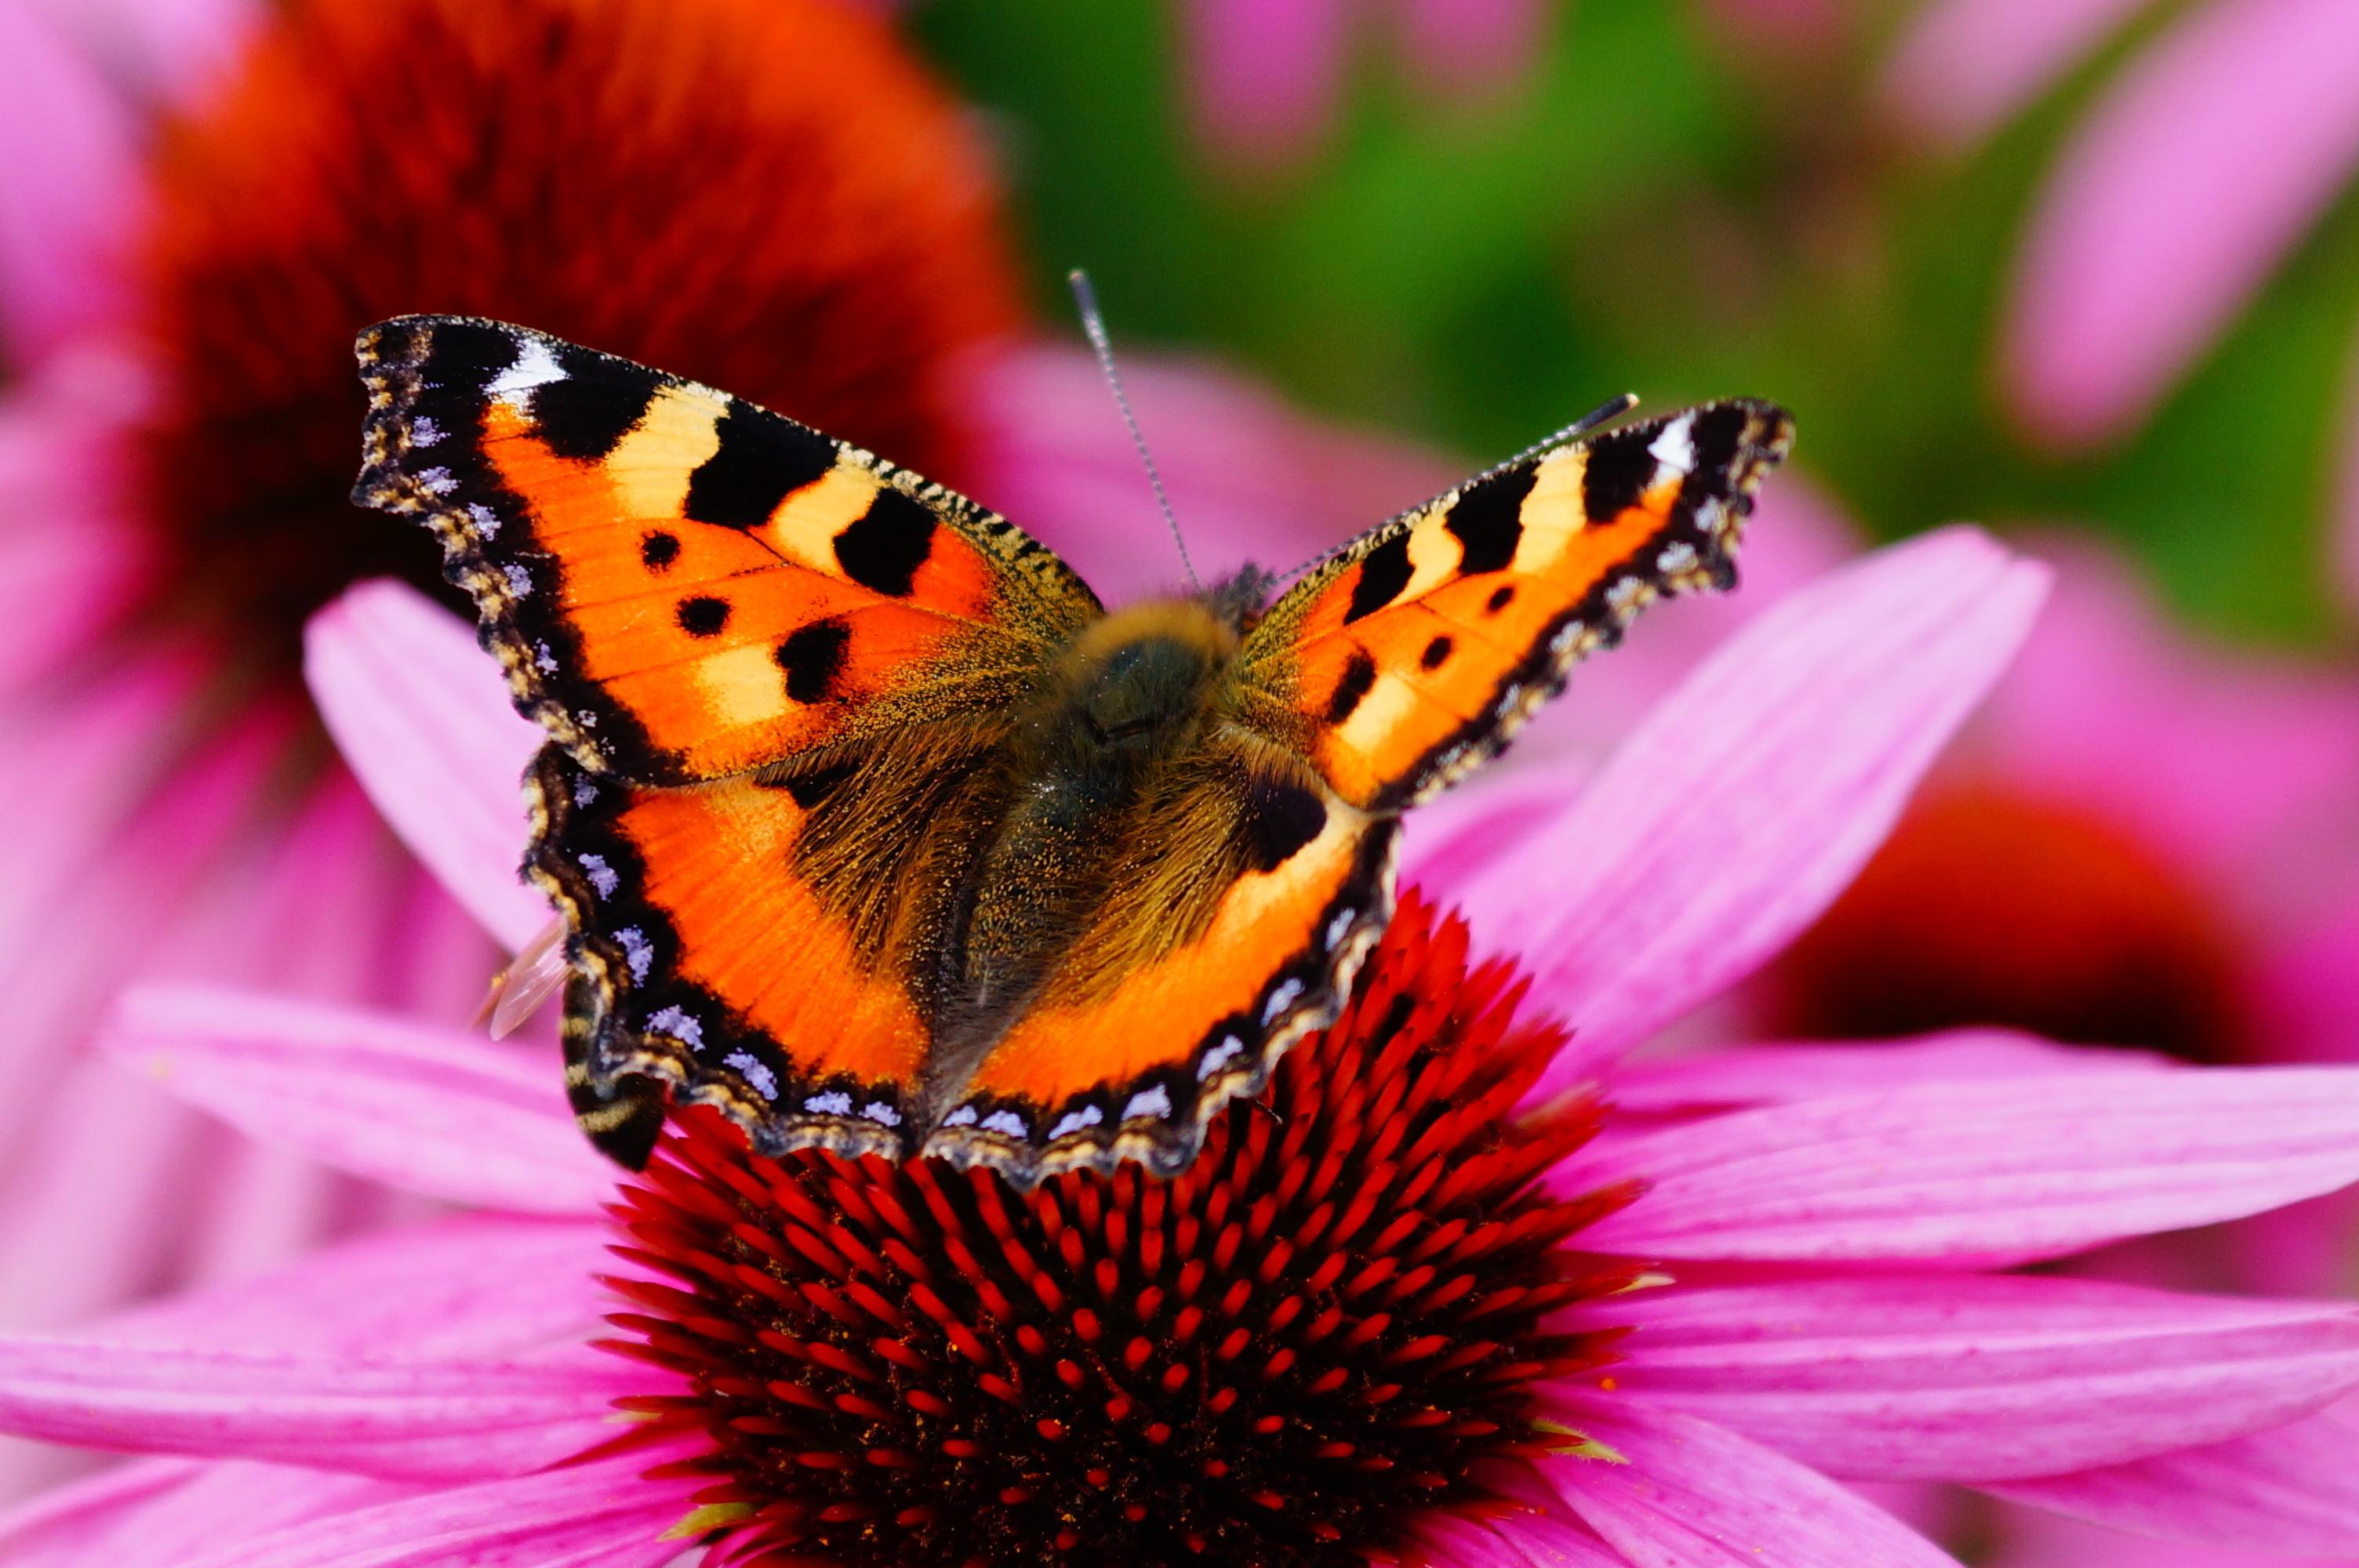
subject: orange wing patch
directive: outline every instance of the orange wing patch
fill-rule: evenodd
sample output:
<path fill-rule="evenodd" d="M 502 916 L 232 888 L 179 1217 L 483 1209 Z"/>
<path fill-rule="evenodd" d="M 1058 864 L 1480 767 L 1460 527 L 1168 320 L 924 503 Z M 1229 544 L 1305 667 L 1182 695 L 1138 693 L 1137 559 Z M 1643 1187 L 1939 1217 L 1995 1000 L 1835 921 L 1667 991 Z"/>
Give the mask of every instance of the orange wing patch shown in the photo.
<path fill-rule="evenodd" d="M 1638 610 L 1658 595 L 1734 583 L 1733 550 L 1754 489 L 1790 446 L 1791 420 L 1774 406 L 1741 401 L 1711 405 L 1528 454 L 1366 535 L 1284 596 L 1248 639 L 1243 656 L 1248 720 L 1304 752 L 1342 797 L 1369 809 L 1398 810 L 1421 801 L 1496 752 L 1582 655 L 1616 640 Z"/>
<path fill-rule="evenodd" d="M 357 500 L 424 516 L 443 538 L 449 575 L 473 596 L 522 707 L 586 766 L 651 783 L 714 778 L 897 726 L 1003 708 L 1023 692 L 1048 651 L 1100 611 L 1093 596 L 1055 557 L 999 518 L 859 450 L 722 393 L 518 329 L 458 318 L 409 318 L 370 330 L 358 348 L 373 406 Z"/>
<path fill-rule="evenodd" d="M 794 784 L 739 777 L 680 788 L 646 788 L 589 773 L 553 747 L 537 763 L 532 781 L 537 832 L 528 869 L 580 932 L 578 961 L 591 982 L 584 1058 L 593 1082 L 610 1085 L 636 1076 L 669 1086 L 677 1100 L 715 1105 L 745 1125 L 772 1151 L 818 1141 L 845 1152 L 907 1153 L 912 1142 L 929 1033 L 904 979 L 886 956 L 866 951 L 827 901 L 792 869 L 813 808 Z"/>

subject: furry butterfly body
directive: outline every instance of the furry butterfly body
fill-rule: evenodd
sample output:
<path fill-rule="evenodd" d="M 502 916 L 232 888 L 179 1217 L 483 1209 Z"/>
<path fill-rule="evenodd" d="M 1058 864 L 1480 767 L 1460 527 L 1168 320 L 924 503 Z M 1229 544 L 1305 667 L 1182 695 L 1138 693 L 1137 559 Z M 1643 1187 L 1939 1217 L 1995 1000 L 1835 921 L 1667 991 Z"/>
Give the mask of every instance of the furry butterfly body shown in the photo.
<path fill-rule="evenodd" d="M 356 499 L 431 524 L 524 710 L 551 736 L 530 777 L 536 831 L 526 870 L 566 914 L 573 967 L 565 1028 L 573 1102 L 595 1141 L 628 1164 L 645 1160 L 668 1098 L 718 1105 L 769 1152 L 802 1145 L 989 1163 L 1016 1181 L 1134 1158 L 1166 1174 L 1186 1167 L 1219 1107 L 1256 1088 L 1288 1044 L 1331 1021 L 1391 910 L 1398 816 L 1492 755 L 1583 654 L 1609 643 L 1651 597 L 1732 581 L 1731 551 L 1754 484 L 1785 453 L 1791 424 L 1771 406 L 1731 401 L 1538 449 L 1352 542 L 1264 610 L 1265 579 L 1106 611 L 1074 573 L 1007 522 L 886 461 L 712 390 L 500 323 L 428 316 L 371 328 L 358 347 L 372 405 Z"/>

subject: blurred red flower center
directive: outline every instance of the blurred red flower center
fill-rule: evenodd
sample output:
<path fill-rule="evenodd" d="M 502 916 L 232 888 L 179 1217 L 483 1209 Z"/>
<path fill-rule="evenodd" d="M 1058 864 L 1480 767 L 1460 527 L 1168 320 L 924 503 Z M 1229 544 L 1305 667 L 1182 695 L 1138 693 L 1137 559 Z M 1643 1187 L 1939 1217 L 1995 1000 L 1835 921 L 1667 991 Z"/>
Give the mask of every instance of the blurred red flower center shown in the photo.
<path fill-rule="evenodd" d="M 2070 1042 L 2151 1047 L 2199 1061 L 2220 1061 L 2234 1054 L 2234 984 L 2220 914 L 2135 842 L 2093 816 L 1994 789 L 1954 789 L 1930 794 L 1909 813 L 1849 891 L 1768 972 L 1769 1005 L 1780 1028 L 1809 1038 L 1879 1037 L 1971 1025 L 2011 1026 Z"/>
<path fill-rule="evenodd" d="M 163 579 L 175 607 L 202 611 L 245 646 L 288 655 L 302 618 L 355 577 L 387 572 L 439 588 L 430 542 L 348 504 L 363 409 L 350 348 L 360 327 L 401 311 L 464 312 L 512 319 L 723 386 L 955 483 L 962 466 L 952 367 L 960 355 L 1016 325 L 1016 293 L 987 172 L 958 109 L 876 21 L 823 0 L 298 0 L 276 11 L 224 93 L 161 142 L 144 265 L 144 322 L 165 375 L 163 408 L 144 439 L 146 505 L 168 544 Z"/>
<path fill-rule="evenodd" d="M 630 1402 L 666 1430 L 704 1433 L 707 1518 L 729 1520 L 736 1549 L 765 1561 L 889 1565 L 1044 1563 L 1346 1564 L 1402 1549 L 1406 1522 L 1422 1509 L 1496 1506 L 1477 1477 L 1483 1460 L 1542 1454 L 1568 1438 L 1536 1421 L 1529 1384 L 1600 1365 L 1610 1336 L 1549 1333 L 1556 1308 L 1627 1285 L 1635 1269 L 1565 1250 L 1565 1238 L 1635 1195 L 1621 1186 L 1566 1203 L 1537 1191 L 1535 1178 L 1594 1133 L 1599 1111 L 1589 1102 L 1517 1118 L 1513 1111 L 1564 1039 L 1555 1028 L 1515 1022 L 1521 989 L 1502 962 L 1466 971 L 1466 931 L 1409 899 L 1372 957 L 1343 1018 L 1292 1049 L 1258 1101 L 1228 1108 L 1196 1165 L 1177 1180 L 1068 1173 L 1024 1195 L 987 1172 L 803 1152 L 777 1162 L 752 1158 L 736 1130 L 706 1111 L 689 1111 L 623 1209 L 631 1258 L 677 1282 L 627 1284 L 626 1349 L 684 1376 L 686 1393 Z"/>

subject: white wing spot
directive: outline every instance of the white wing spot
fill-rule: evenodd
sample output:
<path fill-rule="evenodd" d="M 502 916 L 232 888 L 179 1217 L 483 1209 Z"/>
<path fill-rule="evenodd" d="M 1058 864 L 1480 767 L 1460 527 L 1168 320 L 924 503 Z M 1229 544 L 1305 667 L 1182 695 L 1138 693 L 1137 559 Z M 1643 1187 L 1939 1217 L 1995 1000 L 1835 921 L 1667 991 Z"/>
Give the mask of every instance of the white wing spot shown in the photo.
<path fill-rule="evenodd" d="M 611 867 L 603 856 L 584 852 L 577 857 L 578 863 L 584 869 L 595 892 L 602 897 L 611 896 L 619 885 L 619 875 Z"/>
<path fill-rule="evenodd" d="M 1348 907 L 1338 911 L 1331 920 L 1324 935 L 1324 946 L 1331 951 L 1337 946 L 1350 929 L 1357 913 Z"/>
<path fill-rule="evenodd" d="M 1052 1128 L 1049 1135 L 1049 1141 L 1053 1141 L 1100 1123 L 1103 1119 L 1103 1114 L 1098 1107 L 1091 1105 L 1064 1115 Z"/>
<path fill-rule="evenodd" d="M 776 1100 L 779 1087 L 774 1074 L 756 1058 L 745 1052 L 734 1052 L 723 1057 L 724 1064 L 735 1069 L 766 1099 Z"/>
<path fill-rule="evenodd" d="M 969 1126 L 977 1123 L 978 1113 L 974 1106 L 968 1104 L 958 1108 L 943 1119 L 941 1125 L 946 1128 Z"/>
<path fill-rule="evenodd" d="M 411 420 L 409 426 L 409 442 L 414 447 L 429 447 L 438 443 L 443 438 L 443 433 L 437 423 L 430 416 L 418 416 Z"/>
<path fill-rule="evenodd" d="M 522 407 L 525 395 L 538 385 L 565 379 L 565 373 L 543 341 L 530 338 L 521 340 L 517 360 L 484 387 L 487 396 L 508 400 L 513 406 Z"/>
<path fill-rule="evenodd" d="M 467 512 L 480 536 L 484 539 L 494 538 L 501 528 L 501 518 L 490 508 L 481 503 L 469 503 Z"/>
<path fill-rule="evenodd" d="M 1233 1034 L 1224 1037 L 1221 1044 L 1206 1054 L 1198 1065 L 1197 1074 L 1200 1082 L 1206 1079 L 1245 1051 L 1245 1047 L 1242 1040 Z"/>
<path fill-rule="evenodd" d="M 1122 1113 L 1122 1119 L 1127 1120 L 1144 1117 L 1160 1119 L 1169 1118 L 1172 1112 L 1171 1102 L 1165 1087 L 1158 1085 L 1133 1096 Z"/>
<path fill-rule="evenodd" d="M 431 494 L 438 495 L 447 494 L 457 488 L 458 482 L 448 468 L 437 466 L 421 470 L 418 477 L 420 487 Z"/>
<path fill-rule="evenodd" d="M 527 596 L 532 591 L 533 581 L 529 573 L 522 565 L 509 562 L 504 568 L 504 576 L 511 592 L 519 598 Z"/>
<path fill-rule="evenodd" d="M 1652 597 L 1652 589 L 1642 579 L 1636 577 L 1625 577 L 1616 582 L 1606 593 L 1607 603 L 1618 618 L 1626 622 Z"/>
<path fill-rule="evenodd" d="M 1658 557 L 1657 562 L 1658 568 L 1664 576 L 1676 578 L 1693 571 L 1700 564 L 1700 557 L 1692 546 L 1685 542 L 1678 542 L 1665 548 Z"/>
<path fill-rule="evenodd" d="M 872 1101 L 864 1107 L 862 1114 L 868 1119 L 887 1127 L 897 1127 L 901 1124 L 902 1117 L 891 1105 L 878 1101 Z"/>
<path fill-rule="evenodd" d="M 842 1091 L 832 1091 L 809 1097 L 803 1103 L 803 1110 L 815 1114 L 848 1117 L 852 1114 L 853 1103 L 849 1094 Z"/>
<path fill-rule="evenodd" d="M 676 1004 L 652 1012 L 647 1020 L 647 1028 L 679 1039 L 692 1050 L 701 1050 L 702 1044 L 701 1022 L 688 1014 Z"/>
<path fill-rule="evenodd" d="M 1691 438 L 1691 416 L 1681 416 L 1666 426 L 1647 449 L 1663 469 L 1682 475 L 1693 472 L 1696 458 Z"/>
<path fill-rule="evenodd" d="M 644 982 L 649 973 L 654 954 L 651 944 L 640 927 L 633 926 L 615 931 L 615 939 L 624 951 L 626 964 L 634 982 Z"/>
<path fill-rule="evenodd" d="M 1013 1138 L 1023 1139 L 1028 1136 L 1027 1125 L 1020 1117 L 1007 1110 L 999 1110 L 984 1119 L 981 1124 L 984 1130 L 997 1132 Z"/>
<path fill-rule="evenodd" d="M 1296 979 L 1289 978 L 1274 989 L 1266 1001 L 1262 1015 L 1262 1022 L 1266 1025 L 1273 1021 L 1299 997 L 1304 989 L 1303 983 Z"/>

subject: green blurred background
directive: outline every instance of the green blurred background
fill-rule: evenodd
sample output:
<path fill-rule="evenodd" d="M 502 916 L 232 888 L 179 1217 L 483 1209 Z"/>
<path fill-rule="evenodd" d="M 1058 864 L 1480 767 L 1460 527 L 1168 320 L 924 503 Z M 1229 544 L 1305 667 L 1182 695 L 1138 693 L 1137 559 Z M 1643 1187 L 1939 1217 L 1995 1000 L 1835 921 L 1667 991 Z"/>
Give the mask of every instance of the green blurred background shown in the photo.
<path fill-rule="evenodd" d="M 1832 34 L 1741 27 L 1701 1 L 1605 0 L 1553 8 L 1526 73 L 1473 102 L 1439 103 L 1380 47 L 1356 50 L 1340 118 L 1320 146 L 1284 168 L 1238 168 L 1206 157 L 1189 128 L 1179 15 L 1164 5 L 1087 0 L 939 0 L 910 14 L 921 47 L 990 117 L 1012 177 L 1044 320 L 1070 317 L 1061 275 L 1077 264 L 1093 271 L 1120 341 L 1209 352 L 1260 373 L 1311 409 L 1419 436 L 1483 461 L 1507 453 L 1626 387 L 1656 406 L 1728 393 L 1775 396 L 1799 414 L 1801 462 L 1876 536 L 1955 521 L 2066 523 L 2100 530 L 2141 559 L 2177 610 L 2198 625 L 2250 642 L 2315 646 L 2340 635 L 2322 563 L 2359 304 L 2359 196 L 2347 189 L 2231 329 L 2135 434 L 2091 457 L 2044 453 L 2003 411 L 1993 343 L 2010 265 L 2039 181 L 2072 125 L 2122 61 L 2190 7 L 2155 5 L 1973 152 L 1952 158 L 1909 145 L 1874 112 L 1870 88 L 1906 6 L 1848 8 Z"/>

